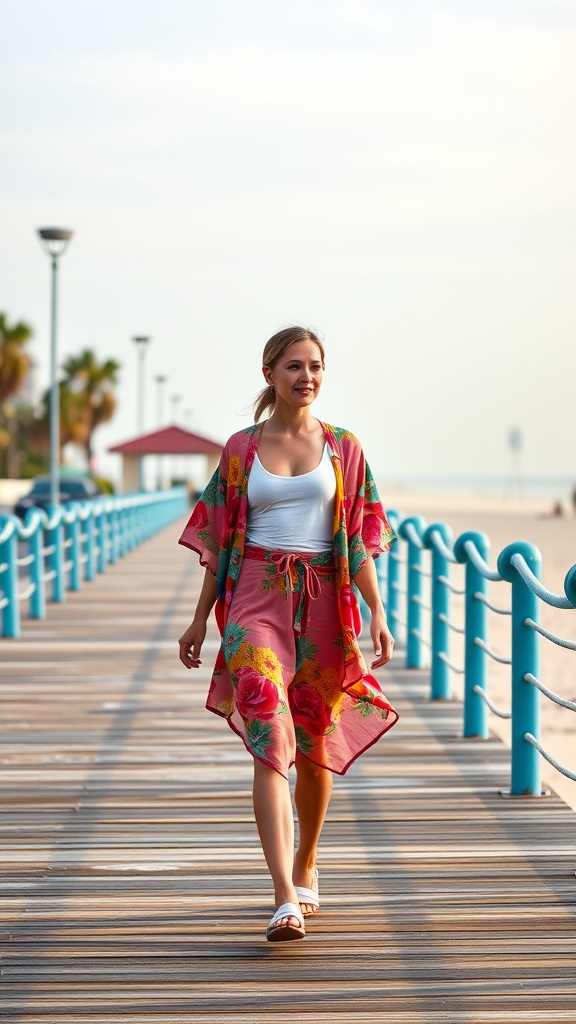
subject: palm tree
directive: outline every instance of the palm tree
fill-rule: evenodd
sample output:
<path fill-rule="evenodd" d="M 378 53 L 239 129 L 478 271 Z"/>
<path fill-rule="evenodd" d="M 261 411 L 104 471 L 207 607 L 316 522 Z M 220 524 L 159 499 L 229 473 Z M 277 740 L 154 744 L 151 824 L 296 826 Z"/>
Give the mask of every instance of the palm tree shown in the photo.
<path fill-rule="evenodd" d="M 33 332 L 31 327 L 21 320 L 10 327 L 5 313 L 0 313 L 0 400 L 1 404 L 19 392 L 26 378 L 31 361 L 30 357 L 25 350 L 26 343 L 32 336 Z"/>
<path fill-rule="evenodd" d="M 85 448 L 89 466 L 93 457 L 92 435 L 99 425 L 110 420 L 113 416 L 116 408 L 116 400 L 113 389 L 117 382 L 120 364 L 110 358 L 100 364 L 93 350 L 86 349 L 77 356 L 70 356 L 63 364 L 64 378 L 60 386 L 61 416 L 64 433 L 69 434 L 68 440 L 73 440 Z"/>
<path fill-rule="evenodd" d="M 85 425 L 82 420 L 80 396 L 71 392 L 66 383 L 62 381 L 58 382 L 59 395 L 59 447 L 58 462 L 62 465 L 63 457 L 63 448 L 69 443 L 73 442 L 85 447 L 86 435 Z M 42 395 L 41 408 L 40 414 L 34 418 L 29 428 L 29 439 L 36 454 L 42 458 L 48 463 L 49 457 L 52 389 L 48 388 Z"/>
<path fill-rule="evenodd" d="M 16 410 L 14 404 L 8 401 L 19 393 L 26 379 L 31 363 L 31 359 L 24 347 L 32 335 L 32 329 L 21 320 L 10 327 L 6 313 L 0 313 L 0 400 L 5 428 L 0 430 L 0 452 L 6 451 L 6 463 L 5 470 L 10 478 L 16 476 L 18 469 L 19 455 L 16 442 Z"/>

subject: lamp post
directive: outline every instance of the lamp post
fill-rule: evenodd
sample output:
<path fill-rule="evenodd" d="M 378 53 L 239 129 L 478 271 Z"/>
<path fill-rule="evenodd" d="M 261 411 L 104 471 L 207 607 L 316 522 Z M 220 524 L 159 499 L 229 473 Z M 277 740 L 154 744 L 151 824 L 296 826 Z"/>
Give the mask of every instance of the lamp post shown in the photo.
<path fill-rule="evenodd" d="M 157 387 L 157 419 L 158 427 L 161 427 L 164 417 L 164 405 L 163 401 L 164 395 L 164 386 L 167 380 L 167 375 L 159 374 L 154 377 Z M 162 455 L 157 455 L 157 490 L 161 490 L 163 481 L 162 478 Z"/>
<path fill-rule="evenodd" d="M 138 384 L 137 407 L 137 429 L 140 434 L 144 432 L 145 410 L 145 387 L 144 364 L 146 349 L 148 344 L 151 340 L 149 336 L 138 335 L 131 338 L 137 347 L 138 355 Z"/>
<path fill-rule="evenodd" d="M 178 406 L 182 399 L 182 395 L 178 394 L 174 394 L 171 396 L 172 410 L 172 418 L 175 425 L 176 425 L 176 421 Z"/>
<path fill-rule="evenodd" d="M 154 379 L 157 385 L 157 422 L 159 427 L 161 426 L 164 416 L 164 405 L 163 401 L 164 397 L 164 385 L 167 380 L 167 375 L 157 374 Z"/>
<path fill-rule="evenodd" d="M 146 349 L 148 344 L 151 340 L 149 336 L 139 335 L 132 338 L 137 347 L 138 357 L 138 374 L 137 397 L 137 429 L 140 436 L 144 432 L 145 412 L 145 381 L 144 366 Z M 143 469 L 143 456 L 141 454 L 138 461 L 138 487 L 141 492 L 144 488 Z"/>
<path fill-rule="evenodd" d="M 176 424 L 177 412 L 179 403 L 182 401 L 182 395 L 178 394 L 174 394 L 171 396 L 172 412 L 172 419 L 175 426 Z M 176 458 L 172 459 L 172 473 L 171 471 L 172 480 L 176 478 L 177 471 Z"/>
<path fill-rule="evenodd" d="M 37 232 L 45 250 L 51 258 L 52 276 L 51 299 L 50 381 L 50 455 L 49 459 L 50 471 L 50 499 L 53 506 L 58 505 L 60 493 L 59 482 L 59 430 L 60 426 L 59 417 L 59 392 L 57 378 L 57 293 L 58 259 L 64 252 L 73 234 L 72 230 L 57 228 L 39 228 Z"/>

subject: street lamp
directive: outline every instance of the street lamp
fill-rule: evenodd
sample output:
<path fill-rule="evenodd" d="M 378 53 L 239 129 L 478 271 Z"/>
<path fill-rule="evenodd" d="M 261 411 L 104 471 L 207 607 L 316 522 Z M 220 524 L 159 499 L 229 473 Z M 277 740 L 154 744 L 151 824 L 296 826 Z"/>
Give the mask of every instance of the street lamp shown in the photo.
<path fill-rule="evenodd" d="M 178 394 L 174 394 L 171 396 L 172 410 L 172 418 L 175 425 L 176 423 L 177 411 L 179 403 L 182 401 L 182 395 Z"/>
<path fill-rule="evenodd" d="M 144 363 L 146 348 L 151 339 L 147 336 L 138 335 L 131 338 L 137 347 L 139 360 L 138 365 L 138 386 L 137 409 L 137 429 L 140 434 L 144 432 L 145 401 L 145 386 Z"/>
<path fill-rule="evenodd" d="M 158 426 L 161 426 L 164 416 L 163 398 L 164 396 L 164 385 L 167 380 L 167 375 L 157 374 L 154 379 L 157 385 L 157 418 Z"/>
<path fill-rule="evenodd" d="M 174 425 L 176 425 L 177 414 L 178 406 L 181 401 L 183 396 L 179 394 L 174 394 L 171 396 L 172 412 L 172 420 Z M 177 468 L 176 463 L 176 457 L 172 461 L 172 480 L 176 477 Z"/>
<path fill-rule="evenodd" d="M 138 383 L 137 406 L 137 428 L 140 436 L 144 431 L 145 407 L 145 385 L 144 362 L 147 345 L 151 340 L 149 336 L 138 335 L 131 338 L 137 347 L 138 357 Z M 140 454 L 138 462 L 138 487 L 141 492 L 144 488 L 143 469 L 143 458 Z"/>
<path fill-rule="evenodd" d="M 72 230 L 57 228 L 40 228 L 37 232 L 45 250 L 51 258 L 52 274 L 51 305 L 50 384 L 50 455 L 49 459 L 50 473 L 50 496 L 51 504 L 55 506 L 59 504 L 60 489 L 59 484 L 59 391 L 57 377 L 57 282 L 58 260 L 65 250 L 73 234 Z"/>
<path fill-rule="evenodd" d="M 167 380 L 167 375 L 159 374 L 154 377 L 157 387 L 157 418 L 158 426 L 161 427 L 164 417 L 164 405 L 163 401 L 164 395 L 164 386 Z M 157 490 L 162 490 L 162 454 L 157 455 Z"/>

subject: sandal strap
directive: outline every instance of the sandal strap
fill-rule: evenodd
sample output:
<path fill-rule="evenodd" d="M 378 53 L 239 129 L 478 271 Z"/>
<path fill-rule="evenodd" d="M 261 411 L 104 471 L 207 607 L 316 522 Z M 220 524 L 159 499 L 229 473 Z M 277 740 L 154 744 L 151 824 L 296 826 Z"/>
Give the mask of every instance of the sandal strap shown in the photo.
<path fill-rule="evenodd" d="M 295 890 L 301 903 L 306 903 L 318 907 L 320 907 L 318 891 L 307 887 L 299 886 L 295 886 Z"/>
<path fill-rule="evenodd" d="M 300 927 L 304 928 L 304 920 L 299 906 L 293 903 L 288 902 L 281 905 L 275 913 L 269 923 L 268 930 L 270 930 L 280 920 L 287 917 L 294 917 L 299 922 Z"/>

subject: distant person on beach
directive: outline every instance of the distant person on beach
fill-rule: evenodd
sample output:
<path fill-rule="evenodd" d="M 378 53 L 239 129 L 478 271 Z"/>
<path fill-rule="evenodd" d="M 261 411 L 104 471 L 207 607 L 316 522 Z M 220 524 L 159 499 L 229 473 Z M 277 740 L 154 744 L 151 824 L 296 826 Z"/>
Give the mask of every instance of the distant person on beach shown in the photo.
<path fill-rule="evenodd" d="M 357 600 L 350 583 L 356 584 L 371 612 L 372 670 L 387 664 L 394 649 L 379 591 L 373 557 L 387 550 L 395 537 L 385 515 L 360 444 L 350 432 L 316 420 L 310 409 L 319 393 L 325 368 L 323 344 L 312 331 L 292 326 L 274 335 L 264 347 L 262 371 L 267 384 L 256 400 L 253 425 L 234 434 L 226 444 L 218 468 L 193 511 L 179 542 L 198 552 L 206 572 L 193 620 L 180 639 L 180 659 L 186 668 L 198 667 L 209 615 L 213 607 L 222 638 L 207 700 L 208 709 L 226 718 L 254 758 L 253 806 L 262 847 L 274 884 L 276 910 L 265 933 L 270 942 L 304 938 L 304 919 L 319 910 L 317 846 L 331 795 L 333 773 L 344 774 L 352 762 L 394 725 L 398 717 L 374 676 L 370 674 L 356 641 L 361 625 Z M 293 763 L 296 767 L 295 801 L 300 841 L 294 853 L 294 820 L 287 774 Z"/>

